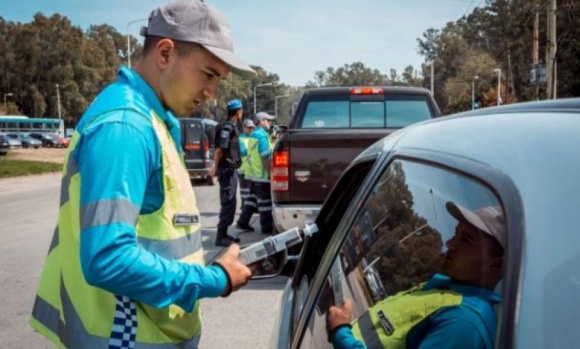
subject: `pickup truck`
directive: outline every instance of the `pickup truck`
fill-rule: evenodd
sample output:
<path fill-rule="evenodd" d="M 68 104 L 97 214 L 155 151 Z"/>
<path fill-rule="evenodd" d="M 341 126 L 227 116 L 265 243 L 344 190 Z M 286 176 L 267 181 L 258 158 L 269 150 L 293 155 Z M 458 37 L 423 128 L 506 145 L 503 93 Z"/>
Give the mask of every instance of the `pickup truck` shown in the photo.
<path fill-rule="evenodd" d="M 429 91 L 423 88 L 387 86 L 389 87 L 340 87 L 307 89 L 300 97 L 288 127 L 275 144 L 272 155 L 271 182 L 273 213 L 276 229 L 281 232 L 314 221 L 327 195 L 350 162 L 366 148 L 385 136 L 408 125 L 440 116 L 439 108 Z"/>

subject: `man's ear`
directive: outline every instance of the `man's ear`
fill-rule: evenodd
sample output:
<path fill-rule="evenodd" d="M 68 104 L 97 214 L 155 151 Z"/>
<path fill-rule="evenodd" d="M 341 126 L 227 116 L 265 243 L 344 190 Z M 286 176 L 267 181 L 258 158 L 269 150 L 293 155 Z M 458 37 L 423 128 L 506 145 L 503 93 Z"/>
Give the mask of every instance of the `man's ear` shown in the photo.
<path fill-rule="evenodd" d="M 162 70 L 166 70 L 172 60 L 177 55 L 175 44 L 171 39 L 162 39 L 157 43 L 156 48 L 156 59 L 158 67 Z"/>

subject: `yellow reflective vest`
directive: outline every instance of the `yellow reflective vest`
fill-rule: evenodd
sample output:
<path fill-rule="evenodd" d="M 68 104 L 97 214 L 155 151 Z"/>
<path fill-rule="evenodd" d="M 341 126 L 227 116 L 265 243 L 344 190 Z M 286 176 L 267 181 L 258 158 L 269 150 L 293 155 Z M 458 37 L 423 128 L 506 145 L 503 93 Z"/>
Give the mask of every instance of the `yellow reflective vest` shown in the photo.
<path fill-rule="evenodd" d="M 80 175 L 71 158 L 80 135 L 76 131 L 70 142 L 63 173 L 61 204 L 57 226 L 43 270 L 30 322 L 33 328 L 63 348 L 123 348 L 125 338 L 134 338 L 134 349 L 179 348 L 196 348 L 201 334 L 199 303 L 190 314 L 174 304 L 160 309 L 121 296 L 117 296 L 102 289 L 90 285 L 86 282 L 81 269 L 80 258 Z M 160 209 L 152 213 L 139 216 L 136 226 L 137 239 L 164 251 L 166 256 L 189 263 L 204 264 L 199 218 L 194 224 L 174 224 L 175 215 L 199 216 L 194 194 L 187 171 L 171 137 L 165 125 L 151 109 L 151 122 L 162 148 L 164 202 Z M 183 257 L 183 243 L 186 239 L 189 243 L 188 254 Z"/>
<path fill-rule="evenodd" d="M 485 343 L 485 347 L 491 349 L 495 336 L 496 319 L 494 311 L 490 303 L 475 295 L 467 295 L 451 290 L 434 288 L 424 290 L 425 283 L 384 299 L 373 306 L 352 323 L 352 334 L 368 348 L 406 349 L 407 337 L 412 329 L 418 324 L 439 310 L 448 307 L 464 306 L 474 314 L 474 318 L 478 319 L 477 326 L 473 326 L 474 331 L 478 331 Z"/>
<path fill-rule="evenodd" d="M 242 163 L 241 167 L 237 170 L 239 174 L 246 176 L 246 173 L 250 172 L 249 171 L 249 164 L 247 155 L 249 151 L 249 142 L 250 138 L 248 134 L 246 133 L 242 133 L 239 135 L 240 149 L 240 153 L 242 161 Z"/>
<path fill-rule="evenodd" d="M 268 156 L 271 156 L 271 152 L 273 145 L 270 141 L 268 134 L 264 129 L 259 127 L 254 130 L 249 138 L 246 158 L 248 164 L 246 170 L 246 179 L 256 182 L 270 183 L 270 173 L 264 166 L 262 158 L 266 156 L 261 155 L 259 149 L 260 142 L 267 143 Z"/>

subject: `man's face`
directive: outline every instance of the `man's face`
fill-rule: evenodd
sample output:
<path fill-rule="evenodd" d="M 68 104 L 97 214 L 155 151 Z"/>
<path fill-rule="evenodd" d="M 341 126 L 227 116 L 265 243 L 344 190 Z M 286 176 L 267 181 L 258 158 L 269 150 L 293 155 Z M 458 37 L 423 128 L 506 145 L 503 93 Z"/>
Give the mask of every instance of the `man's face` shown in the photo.
<path fill-rule="evenodd" d="M 198 47 L 191 49 L 185 54 L 179 55 L 175 47 L 166 49 L 162 47 L 159 51 L 159 56 L 158 61 L 162 60 L 164 64 L 160 78 L 160 89 L 161 99 L 166 108 L 172 111 L 175 115 L 183 117 L 189 115 L 202 103 L 207 99 L 214 99 L 216 95 L 217 86 L 221 78 L 225 77 L 228 73 L 229 69 L 227 65 L 202 47 Z"/>
<path fill-rule="evenodd" d="M 243 111 L 244 110 L 240 109 L 236 112 L 235 116 L 235 120 L 237 124 L 238 123 L 240 122 L 243 115 Z"/>
<path fill-rule="evenodd" d="M 253 130 L 253 127 L 248 127 L 244 126 L 243 129 L 244 132 L 248 134 L 251 134 Z"/>
<path fill-rule="evenodd" d="M 501 261 L 498 261 L 497 253 L 493 253 L 494 249 L 497 251 L 496 241 L 489 235 L 476 229 L 473 225 L 464 221 L 459 223 L 456 227 L 455 235 L 445 243 L 448 249 L 443 265 L 442 272 L 458 282 L 470 285 L 479 286 L 487 284 L 491 280 L 501 275 Z"/>
<path fill-rule="evenodd" d="M 265 118 L 260 121 L 260 126 L 266 130 L 267 131 L 269 131 L 271 127 L 271 121 Z"/>

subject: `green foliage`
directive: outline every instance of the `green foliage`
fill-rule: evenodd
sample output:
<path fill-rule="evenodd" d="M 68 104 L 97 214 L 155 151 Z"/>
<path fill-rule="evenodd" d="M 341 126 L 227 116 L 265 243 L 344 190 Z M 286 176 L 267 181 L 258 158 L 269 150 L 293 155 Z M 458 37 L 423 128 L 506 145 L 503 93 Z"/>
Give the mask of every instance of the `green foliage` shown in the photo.
<path fill-rule="evenodd" d="M 441 252 L 443 244 L 439 232 L 427 225 L 426 219 L 417 215 L 413 209 L 414 201 L 413 194 L 408 187 L 404 170 L 400 162 L 395 162 L 384 174 L 380 180 L 373 198 L 369 200 L 368 209 L 373 221 L 376 240 L 369 252 L 368 260 L 372 261 L 379 257 L 375 267 L 383 279 L 382 281 L 388 294 L 393 294 L 417 285 L 431 277 L 434 272 L 440 268 Z"/>
<path fill-rule="evenodd" d="M 2 157 L 0 157 L 0 178 L 5 178 L 10 177 L 39 174 L 49 172 L 58 172 L 62 170 L 62 164 L 44 162 L 19 160 L 11 159 L 5 156 Z"/>
<path fill-rule="evenodd" d="M 442 110 L 461 110 L 460 105 L 470 107 L 470 103 L 463 103 L 462 99 L 471 92 L 470 83 L 475 75 L 479 76 L 475 95 L 482 97 L 486 93 L 491 96 L 490 90 L 498 81 L 492 69 L 500 68 L 502 72 L 502 86 L 507 86 L 507 93 L 501 92 L 505 103 L 508 100 L 529 100 L 533 98 L 534 87 L 528 83 L 529 71 L 532 65 L 533 25 L 535 14 L 539 12 L 540 61 L 545 62 L 545 51 L 547 38 L 546 21 L 547 0 L 488 0 L 483 7 L 476 8 L 468 15 L 448 24 L 442 29 L 429 28 L 418 41 L 418 52 L 425 57 L 424 72 L 427 80 L 431 79 L 429 63 L 434 61 L 435 73 L 435 97 Z M 558 97 L 580 96 L 580 27 L 577 22 L 580 15 L 580 3 L 565 1 L 558 8 L 557 17 L 558 47 L 557 54 L 558 76 Z M 449 86 L 455 81 L 464 81 L 461 88 Z M 454 104 L 447 107 L 447 103 Z"/>
<path fill-rule="evenodd" d="M 109 25 L 93 25 L 85 33 L 79 27 L 72 24 L 68 18 L 58 14 L 47 17 L 38 12 L 30 23 L 19 23 L 9 22 L 0 17 L 0 93 L 13 93 L 11 99 L 19 113 L 33 117 L 58 117 L 57 97 L 55 84 L 59 85 L 62 115 L 67 127 L 74 126 L 87 107 L 101 89 L 116 78 L 116 72 L 121 63 L 126 60 L 126 37 Z M 132 58 L 141 53 L 141 47 L 135 38 L 131 37 L 132 47 Z M 14 109 L 8 108 L 11 113 Z"/>

